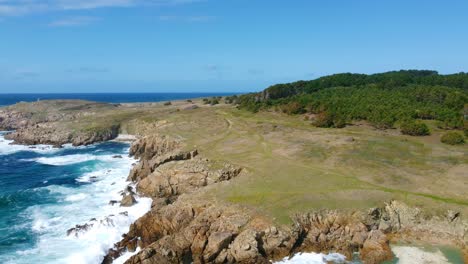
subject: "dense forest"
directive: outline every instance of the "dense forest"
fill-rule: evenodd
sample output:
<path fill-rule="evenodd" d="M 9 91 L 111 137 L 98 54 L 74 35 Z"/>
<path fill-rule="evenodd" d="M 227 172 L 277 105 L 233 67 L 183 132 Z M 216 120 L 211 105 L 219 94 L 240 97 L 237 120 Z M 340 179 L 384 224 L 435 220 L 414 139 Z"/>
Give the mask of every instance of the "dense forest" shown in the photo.
<path fill-rule="evenodd" d="M 437 120 L 438 127 L 446 129 L 462 129 L 466 124 L 464 117 L 464 108 L 468 103 L 468 73 L 441 75 L 434 71 L 406 70 L 408 71 L 396 71 L 369 75 L 345 73 L 328 76 L 309 81 L 300 81 L 292 83 L 274 85 L 259 93 L 253 93 L 240 96 L 236 98 L 229 98 L 229 102 L 238 103 L 240 108 L 256 111 L 264 109 L 274 109 L 290 114 L 302 114 L 306 113 L 315 114 L 314 121 L 315 125 L 322 127 L 342 127 L 354 121 L 365 120 L 378 128 L 391 128 L 398 126 L 402 128 L 402 132 L 411 135 L 424 135 L 429 134 L 429 129 L 419 120 Z"/>

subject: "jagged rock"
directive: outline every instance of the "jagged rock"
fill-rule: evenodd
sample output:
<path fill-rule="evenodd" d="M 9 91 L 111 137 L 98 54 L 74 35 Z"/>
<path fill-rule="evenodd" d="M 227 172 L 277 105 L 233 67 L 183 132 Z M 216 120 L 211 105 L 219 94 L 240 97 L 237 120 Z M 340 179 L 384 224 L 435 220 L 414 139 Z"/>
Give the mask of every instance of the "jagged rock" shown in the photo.
<path fill-rule="evenodd" d="M 74 131 L 66 127 L 61 126 L 59 122 L 53 122 L 51 123 L 42 123 L 32 126 L 28 126 L 19 128 L 14 132 L 5 135 L 5 138 L 13 140 L 18 144 L 32 145 L 41 144 L 50 144 L 59 147 L 64 144 L 71 143 L 75 146 L 88 145 L 98 142 L 106 141 L 117 137 L 119 129 L 118 125 L 108 127 L 108 128 L 100 130 L 78 131 Z"/>
<path fill-rule="evenodd" d="M 76 226 L 67 230 L 67 236 L 73 235 L 77 237 L 78 237 L 79 233 L 81 232 L 85 232 L 89 230 L 93 225 L 94 224 L 87 224 L 81 225 L 77 224 Z"/>
<path fill-rule="evenodd" d="M 173 162 L 165 163 L 160 166 L 152 173 L 141 180 L 137 186 L 137 190 L 144 195 L 157 198 L 160 197 L 171 197 L 179 195 L 183 193 L 189 193 L 200 188 L 217 182 L 230 180 L 241 172 L 241 169 L 228 164 L 225 164 L 223 168 L 214 170 L 210 168 L 210 162 L 205 159 L 198 158 L 194 158 L 181 163 Z"/>
<path fill-rule="evenodd" d="M 125 194 L 122 199 L 120 203 L 120 206 L 125 207 L 129 207 L 133 205 L 137 202 L 135 198 L 132 194 Z"/>
<path fill-rule="evenodd" d="M 131 170 L 128 180 L 133 181 L 139 181 L 143 179 L 153 172 L 157 168 L 161 165 L 173 161 L 177 161 L 188 160 L 193 158 L 198 155 L 197 149 L 192 151 L 184 152 L 175 151 L 160 156 L 156 156 L 149 160 L 143 160 L 136 166 Z"/>
<path fill-rule="evenodd" d="M 116 204 L 116 203 L 120 203 L 119 202 L 115 200 L 111 200 L 110 202 L 109 200 L 109 205 L 113 205 L 112 206 Z"/>
<path fill-rule="evenodd" d="M 118 213 L 121 215 L 128 216 L 128 212 L 126 211 Z"/>
<path fill-rule="evenodd" d="M 173 151 L 177 149 L 181 146 L 180 142 L 165 136 L 153 135 L 154 136 L 149 136 L 139 139 L 132 144 L 129 153 L 133 156 L 138 159 L 144 159 L 149 160 L 156 156 L 160 156 Z"/>
<path fill-rule="evenodd" d="M 227 247 L 230 243 L 232 239 L 233 234 L 229 232 L 214 232 L 209 236 L 208 241 L 208 242 L 204 251 L 203 252 L 203 257 L 206 263 L 214 260 L 223 249 L 227 248 Z"/>
<path fill-rule="evenodd" d="M 236 262 L 242 262 L 258 260 L 259 258 L 263 258 L 259 252 L 257 238 L 258 234 L 255 230 L 247 229 L 241 233 L 237 236 L 232 245 L 230 251 L 232 255 Z"/>
<path fill-rule="evenodd" d="M 364 264 L 378 264 L 384 261 L 389 260 L 393 258 L 393 254 L 390 249 L 389 244 L 388 238 L 386 236 L 382 231 L 378 230 L 371 230 L 360 252 L 361 258 Z"/>

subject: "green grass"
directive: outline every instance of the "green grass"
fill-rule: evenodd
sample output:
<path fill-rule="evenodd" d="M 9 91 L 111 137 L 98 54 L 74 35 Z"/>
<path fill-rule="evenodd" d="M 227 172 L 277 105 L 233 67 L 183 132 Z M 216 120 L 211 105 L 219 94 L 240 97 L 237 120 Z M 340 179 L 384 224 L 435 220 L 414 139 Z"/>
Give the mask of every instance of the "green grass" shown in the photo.
<path fill-rule="evenodd" d="M 468 213 L 468 191 L 465 185 L 468 173 L 464 166 L 468 166 L 468 146 L 446 146 L 439 141 L 441 131 L 434 129 L 433 135 L 426 137 L 412 137 L 401 135 L 395 130 L 384 131 L 372 129 L 368 126 L 352 126 L 341 129 L 316 128 L 299 116 L 290 116 L 273 112 L 253 113 L 222 104 L 214 107 L 203 105 L 199 99 L 193 101 L 202 107 L 188 111 L 182 110 L 181 102 L 175 102 L 170 106 L 157 105 L 131 106 L 108 109 L 98 106 L 100 110 L 94 115 L 82 117 L 78 122 L 66 122 L 62 125 L 79 130 L 105 129 L 119 123 L 123 132 L 138 134 L 167 134 L 182 140 L 187 150 L 198 149 L 201 156 L 217 161 L 213 166 L 221 168 L 225 161 L 246 168 L 241 176 L 226 183 L 214 186 L 204 194 L 204 199 L 210 199 L 243 205 L 273 217 L 279 224 L 291 224 L 291 215 L 320 208 L 339 209 L 367 208 L 380 205 L 390 199 L 400 199 L 410 204 L 430 208 L 451 208 Z M 354 142 L 345 141 L 352 135 Z"/>

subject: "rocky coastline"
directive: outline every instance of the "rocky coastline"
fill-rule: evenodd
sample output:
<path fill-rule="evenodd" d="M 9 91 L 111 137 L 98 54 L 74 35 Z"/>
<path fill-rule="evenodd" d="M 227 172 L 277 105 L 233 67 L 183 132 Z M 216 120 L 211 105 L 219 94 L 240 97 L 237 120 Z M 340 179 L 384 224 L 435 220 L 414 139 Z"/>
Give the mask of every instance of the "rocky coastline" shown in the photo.
<path fill-rule="evenodd" d="M 153 198 L 152 210 L 131 225 L 129 233 L 109 251 L 102 263 L 109 263 L 126 251 L 142 249 L 125 263 L 268 263 L 272 260 L 278 260 L 298 252 L 338 252 L 352 259 L 354 253 L 359 252 L 359 258 L 365 263 L 377 263 L 394 258 L 389 246 L 390 241 L 423 241 L 453 245 L 466 250 L 467 244 L 467 224 L 457 212 L 448 211 L 445 219 L 427 215 L 417 208 L 412 208 L 399 201 L 391 201 L 378 208 L 371 208 L 367 211 L 351 211 L 321 210 L 294 216 L 294 225 L 286 227 L 275 225 L 271 220 L 245 208 L 197 199 L 197 192 L 202 192 L 204 187 L 242 175 L 242 169 L 225 163 L 222 169 L 210 170 L 209 165 L 210 161 L 200 157 L 196 150 L 183 151 L 182 143 L 165 136 L 152 136 L 142 138 L 132 144 L 130 153 L 141 160 L 130 172 L 129 180 L 135 182 L 139 193 Z"/>
<path fill-rule="evenodd" d="M 215 185 L 225 183 L 236 177 L 244 177 L 246 169 L 230 163 L 208 160 L 196 149 L 190 149 L 183 140 L 172 138 L 168 135 L 159 135 L 156 130 L 152 135 L 142 136 L 132 143 L 129 154 L 140 160 L 129 173 L 128 180 L 136 186 L 135 190 L 130 187 L 123 191 L 121 206 L 133 206 L 135 192 L 153 199 L 152 209 L 130 226 L 130 231 L 109 250 L 102 263 L 110 263 L 126 252 L 139 251 L 125 262 L 129 264 L 176 263 L 269 263 L 300 252 L 339 252 L 351 260 L 356 251 L 364 264 L 376 264 L 393 258 L 389 242 L 406 241 L 422 241 L 452 245 L 462 249 L 465 255 L 465 262 L 468 257 L 468 222 L 459 212 L 449 211 L 442 217 L 407 205 L 399 201 L 390 201 L 377 208 L 350 211 L 318 210 L 292 216 L 293 222 L 292 226 L 282 226 L 254 210 L 237 205 L 201 199 L 201 195 Z M 76 146 L 86 145 L 117 138 L 120 126 L 110 126 L 104 130 L 76 131 L 61 128 L 60 122 L 74 120 L 74 115 L 63 115 L 56 118 L 32 122 L 31 114 L 2 110 L 0 114 L 0 129 L 16 131 L 4 136 L 18 144 L 50 144 L 58 146 L 69 143 Z"/>

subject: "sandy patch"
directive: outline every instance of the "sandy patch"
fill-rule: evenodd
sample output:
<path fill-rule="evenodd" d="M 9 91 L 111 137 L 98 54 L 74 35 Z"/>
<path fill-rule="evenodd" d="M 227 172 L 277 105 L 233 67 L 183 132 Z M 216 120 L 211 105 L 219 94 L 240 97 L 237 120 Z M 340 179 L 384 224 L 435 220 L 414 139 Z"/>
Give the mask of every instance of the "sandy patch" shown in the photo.
<path fill-rule="evenodd" d="M 440 250 L 430 251 L 426 251 L 422 248 L 407 246 L 392 246 L 392 250 L 398 259 L 398 264 L 448 264 L 450 263 L 444 255 Z"/>

